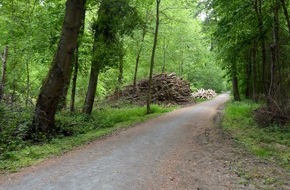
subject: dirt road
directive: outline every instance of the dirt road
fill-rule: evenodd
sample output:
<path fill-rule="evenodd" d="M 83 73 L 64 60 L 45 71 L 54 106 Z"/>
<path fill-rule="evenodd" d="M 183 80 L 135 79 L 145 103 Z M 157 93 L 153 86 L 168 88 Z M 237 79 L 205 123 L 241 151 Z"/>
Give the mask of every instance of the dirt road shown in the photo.
<path fill-rule="evenodd" d="M 213 100 L 177 110 L 126 130 L 117 132 L 109 137 L 95 142 L 59 157 L 51 159 L 39 165 L 27 168 L 18 173 L 0 177 L 0 189 L 11 190 L 44 190 L 64 190 L 84 189 L 101 190 L 159 190 L 163 189 L 168 190 L 198 190 L 214 189 L 218 190 L 229 189 L 261 189 L 265 188 L 282 189 L 289 189 L 286 172 L 272 165 L 259 160 L 249 154 L 237 146 L 233 140 L 221 131 L 214 121 L 218 122 L 219 118 L 217 113 L 219 109 L 229 98 L 228 94 L 222 94 Z M 277 180 L 271 184 L 264 181 L 269 177 L 277 176 Z M 261 176 L 245 177 L 245 172 L 254 173 Z"/>

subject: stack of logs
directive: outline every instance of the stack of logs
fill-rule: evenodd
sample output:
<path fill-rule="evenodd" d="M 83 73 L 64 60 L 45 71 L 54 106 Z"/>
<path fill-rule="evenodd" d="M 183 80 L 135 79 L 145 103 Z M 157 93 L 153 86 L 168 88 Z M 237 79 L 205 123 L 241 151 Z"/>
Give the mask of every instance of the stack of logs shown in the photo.
<path fill-rule="evenodd" d="M 186 81 L 181 78 L 177 77 L 175 73 L 165 74 L 167 73 L 164 73 L 156 75 L 152 78 L 151 99 L 151 103 L 162 104 L 184 104 L 189 102 L 192 98 L 191 96 L 190 83 Z M 132 84 L 126 87 L 122 90 L 114 93 L 109 99 L 125 99 L 130 101 L 141 105 L 145 105 L 147 96 L 148 88 L 149 85 L 148 80 L 142 80 L 137 83 L 135 88 Z"/>
<path fill-rule="evenodd" d="M 195 99 L 199 98 L 202 99 L 211 99 L 216 96 L 216 92 L 214 90 L 210 89 L 204 90 L 205 89 L 200 89 L 198 90 L 197 91 L 197 92 L 192 93 L 192 97 Z"/>

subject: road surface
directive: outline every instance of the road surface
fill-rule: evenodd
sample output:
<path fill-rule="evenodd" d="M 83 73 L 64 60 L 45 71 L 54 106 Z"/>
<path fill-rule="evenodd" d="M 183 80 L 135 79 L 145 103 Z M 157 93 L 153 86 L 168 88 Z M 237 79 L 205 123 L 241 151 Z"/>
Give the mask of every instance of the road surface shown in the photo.
<path fill-rule="evenodd" d="M 156 190 L 195 190 L 204 190 L 211 189 L 215 190 L 232 189 L 257 189 L 264 187 L 244 180 L 237 170 L 243 168 L 239 166 L 239 151 L 233 140 L 226 135 L 216 124 L 219 120 L 219 110 L 229 98 L 229 94 L 223 94 L 218 96 L 213 100 L 177 110 L 122 131 L 119 131 L 104 139 L 98 140 L 59 157 L 53 158 L 35 166 L 29 167 L 18 173 L 0 177 L 0 189 L 11 190 L 89 190 Z M 268 164 L 257 161 L 254 165 L 261 165 L 266 168 Z M 275 189 L 285 189 L 290 186 L 285 185 L 280 187 L 275 185 Z M 243 158 L 244 162 L 247 163 L 247 158 Z"/>

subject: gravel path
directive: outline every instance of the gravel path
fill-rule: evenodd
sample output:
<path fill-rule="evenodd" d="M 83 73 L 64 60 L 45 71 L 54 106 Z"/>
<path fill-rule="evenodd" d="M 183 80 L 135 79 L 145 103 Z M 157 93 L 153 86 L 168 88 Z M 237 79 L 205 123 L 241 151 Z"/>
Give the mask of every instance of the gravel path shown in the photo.
<path fill-rule="evenodd" d="M 263 189 L 265 186 L 270 189 L 290 189 L 287 183 L 287 172 L 280 169 L 271 172 L 271 168 L 277 169 L 277 167 L 259 160 L 239 148 L 231 138 L 227 135 L 214 123 L 218 123 L 220 108 L 229 98 L 229 94 L 221 94 L 213 100 L 177 110 L 122 131 L 119 131 L 104 139 L 99 140 L 59 157 L 50 159 L 40 164 L 22 170 L 21 172 L 0 177 L 0 189 L 11 190 L 78 190 L 82 189 L 103 190 L 162 190 L 195 190 L 204 190 L 211 189 L 215 190 L 232 189 Z M 279 176 L 279 183 L 265 184 L 265 179 L 252 177 L 251 179 L 246 178 L 241 172 L 250 172 L 254 170 L 260 173 Z"/>

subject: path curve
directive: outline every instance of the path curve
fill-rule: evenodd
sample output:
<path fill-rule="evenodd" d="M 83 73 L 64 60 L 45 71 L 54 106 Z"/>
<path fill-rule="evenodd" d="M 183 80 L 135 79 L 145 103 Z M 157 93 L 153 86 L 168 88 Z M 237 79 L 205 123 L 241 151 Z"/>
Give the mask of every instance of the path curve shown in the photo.
<path fill-rule="evenodd" d="M 214 123 L 219 109 L 229 98 L 229 94 L 223 94 L 216 97 L 215 99 L 192 106 L 180 109 L 122 131 L 117 132 L 107 138 L 93 142 L 86 146 L 70 152 L 62 156 L 48 160 L 36 166 L 29 167 L 18 173 L 0 177 L 0 189 L 11 190 L 33 190 L 61 190 L 65 189 L 70 190 L 88 189 L 97 190 L 150 190 L 159 189 L 172 190 L 215 189 L 219 190 L 226 189 L 248 189 L 254 187 L 241 185 L 239 176 L 232 171 L 229 157 L 235 156 L 233 151 L 225 151 L 227 146 L 231 146 L 230 142 Z"/>

